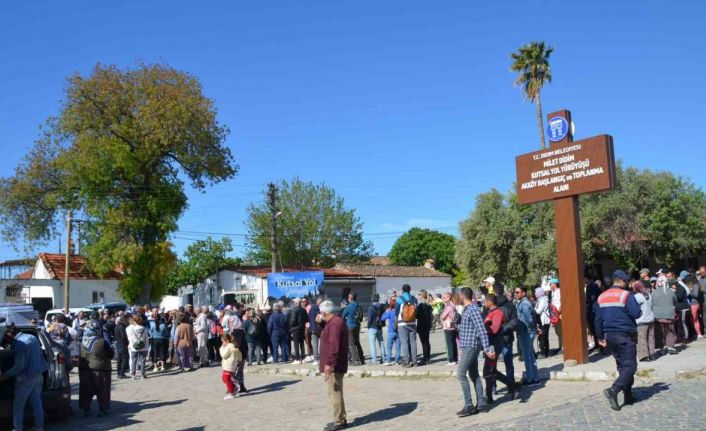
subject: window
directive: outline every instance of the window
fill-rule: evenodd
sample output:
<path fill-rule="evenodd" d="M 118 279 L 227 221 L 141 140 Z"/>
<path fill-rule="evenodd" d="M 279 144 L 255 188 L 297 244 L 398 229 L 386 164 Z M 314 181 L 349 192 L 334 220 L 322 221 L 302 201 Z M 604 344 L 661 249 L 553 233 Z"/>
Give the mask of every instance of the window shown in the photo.
<path fill-rule="evenodd" d="M 104 303 L 104 292 L 93 291 L 92 294 L 92 303 Z"/>

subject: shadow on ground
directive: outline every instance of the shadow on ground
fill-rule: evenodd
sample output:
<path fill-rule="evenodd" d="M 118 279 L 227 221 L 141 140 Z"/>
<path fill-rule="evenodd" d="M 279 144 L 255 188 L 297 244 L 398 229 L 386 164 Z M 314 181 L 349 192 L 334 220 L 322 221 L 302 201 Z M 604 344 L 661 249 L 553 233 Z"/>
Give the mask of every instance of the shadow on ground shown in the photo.
<path fill-rule="evenodd" d="M 373 423 L 386 421 L 410 414 L 417 409 L 418 403 L 416 402 L 410 402 L 408 403 L 399 403 L 393 404 L 389 407 L 375 412 L 370 413 L 364 416 L 358 417 L 352 422 L 348 424 L 349 428 Z"/>
<path fill-rule="evenodd" d="M 131 418 L 137 413 L 152 409 L 158 409 L 162 407 L 176 405 L 183 403 L 186 399 L 164 402 L 149 401 L 141 402 L 133 402 L 111 401 L 111 405 L 110 413 L 103 417 L 96 417 L 96 404 L 93 402 L 93 415 L 89 417 L 84 417 L 83 412 L 74 408 L 74 416 L 62 422 L 47 424 L 46 428 L 49 430 L 85 430 L 106 431 L 139 423 L 142 422 Z M 191 428 L 198 431 L 201 428 Z"/>
<path fill-rule="evenodd" d="M 265 393 L 274 392 L 282 390 L 288 386 L 295 384 L 300 382 L 300 380 L 283 380 L 266 385 L 254 388 L 249 389 L 246 395 L 249 396 L 257 395 Z"/>

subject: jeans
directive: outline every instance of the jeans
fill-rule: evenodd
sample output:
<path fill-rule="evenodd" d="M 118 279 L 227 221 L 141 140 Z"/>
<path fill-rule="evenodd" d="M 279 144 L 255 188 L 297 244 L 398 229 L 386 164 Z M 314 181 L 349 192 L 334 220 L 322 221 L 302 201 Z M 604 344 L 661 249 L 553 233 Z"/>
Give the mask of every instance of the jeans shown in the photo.
<path fill-rule="evenodd" d="M 518 336 L 521 347 L 523 362 L 525 366 L 526 374 L 526 380 L 531 382 L 539 379 L 536 358 L 534 350 L 534 344 L 535 332 L 530 332 L 528 333 L 518 333 Z"/>
<path fill-rule="evenodd" d="M 29 402 L 33 412 L 34 420 L 34 427 L 39 429 L 43 428 L 44 422 L 44 413 L 41 396 L 43 383 L 43 378 L 42 374 L 37 374 L 25 379 L 17 377 L 15 381 L 15 390 L 13 404 L 13 425 L 15 430 L 23 430 L 24 415 L 26 403 Z"/>
<path fill-rule="evenodd" d="M 259 345 L 254 342 L 248 342 L 248 365 L 252 365 L 254 359 L 256 359 L 258 364 L 262 361 L 262 351 Z"/>
<path fill-rule="evenodd" d="M 146 375 L 145 374 L 145 362 L 147 354 L 147 351 L 145 350 L 140 351 L 130 350 L 130 371 L 133 376 L 136 374 L 136 369 L 139 368 L 142 376 Z"/>
<path fill-rule="evenodd" d="M 319 355 L 319 345 L 320 335 L 315 333 L 311 333 L 311 340 L 313 351 L 313 356 L 315 361 L 319 361 L 320 356 Z"/>
<path fill-rule="evenodd" d="M 478 409 L 485 407 L 485 401 L 483 393 L 483 384 L 479 375 L 478 368 L 478 361 L 480 350 L 476 348 L 460 348 L 461 353 L 457 371 L 457 377 L 462 389 L 464 400 L 464 407 L 469 408 L 473 407 L 471 389 L 468 378 L 470 376 L 475 388 Z"/>
<path fill-rule="evenodd" d="M 385 362 L 389 363 L 392 362 L 391 358 L 393 346 L 394 342 L 395 350 L 395 363 L 399 365 L 400 359 L 400 340 L 397 332 L 388 332 L 387 343 L 387 348 L 385 354 L 386 354 L 385 358 Z"/>
<path fill-rule="evenodd" d="M 451 363 L 458 362 L 458 348 L 456 340 L 457 332 L 456 330 L 444 330 L 446 345 L 448 362 Z"/>
<path fill-rule="evenodd" d="M 360 326 L 356 327 L 348 327 L 348 337 L 349 351 L 351 356 L 351 360 L 354 365 L 364 365 L 365 363 L 364 353 L 360 341 Z"/>
<path fill-rule="evenodd" d="M 368 328 L 368 334 L 372 364 L 377 364 L 377 354 L 376 343 L 379 347 L 380 357 L 384 361 L 385 355 L 385 351 L 383 341 L 382 329 L 374 328 Z"/>
<path fill-rule="evenodd" d="M 283 364 L 287 362 L 289 354 L 288 343 L 288 338 L 287 334 L 283 333 L 273 333 L 271 337 L 272 343 L 272 355 L 274 364 L 281 362 Z M 279 349 L 281 349 L 282 359 L 279 361 Z"/>
<path fill-rule="evenodd" d="M 117 375 L 119 378 L 125 375 L 129 369 L 129 353 L 127 347 L 116 347 Z"/>
<path fill-rule="evenodd" d="M 512 343 L 507 343 L 503 341 L 503 347 L 501 353 L 502 358 L 505 365 L 506 374 L 508 381 L 513 382 L 515 381 L 514 374 L 513 354 Z M 529 350 L 533 352 L 533 347 Z"/>
<path fill-rule="evenodd" d="M 400 340 L 402 351 L 402 356 L 405 363 L 409 364 L 413 364 L 416 362 L 417 354 L 417 336 L 416 325 L 398 325 L 398 335 Z"/>

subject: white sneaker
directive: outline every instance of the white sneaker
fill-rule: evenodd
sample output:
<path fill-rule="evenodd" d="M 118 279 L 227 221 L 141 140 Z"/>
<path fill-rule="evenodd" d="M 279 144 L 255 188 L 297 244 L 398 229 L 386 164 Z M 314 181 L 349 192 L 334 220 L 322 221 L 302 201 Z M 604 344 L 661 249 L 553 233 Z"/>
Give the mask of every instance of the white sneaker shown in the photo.
<path fill-rule="evenodd" d="M 448 362 L 448 364 L 446 365 L 453 366 L 457 365 L 457 363 L 455 362 Z"/>
<path fill-rule="evenodd" d="M 390 362 L 386 362 L 382 365 L 387 366 L 391 366 L 391 363 Z"/>
<path fill-rule="evenodd" d="M 295 361 L 292 361 L 292 364 L 298 365 L 302 363 L 302 361 L 297 360 L 293 360 Z"/>
<path fill-rule="evenodd" d="M 588 344 L 588 349 L 590 350 L 595 348 L 595 344 L 596 343 L 592 342 Z"/>
<path fill-rule="evenodd" d="M 232 394 L 228 394 L 222 399 L 227 400 L 235 399 L 236 397 L 236 396 Z"/>

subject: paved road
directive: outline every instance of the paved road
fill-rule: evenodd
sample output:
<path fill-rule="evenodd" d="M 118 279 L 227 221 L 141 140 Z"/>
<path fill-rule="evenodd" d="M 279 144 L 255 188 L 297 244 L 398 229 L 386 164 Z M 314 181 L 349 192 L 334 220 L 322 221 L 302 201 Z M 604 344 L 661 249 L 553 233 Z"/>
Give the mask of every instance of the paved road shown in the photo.
<path fill-rule="evenodd" d="M 643 401 L 618 413 L 611 412 L 601 393 L 606 384 L 598 382 L 569 382 L 551 381 L 531 391 L 524 389 L 520 399 L 511 402 L 502 396 L 490 412 L 469 418 L 457 419 L 454 414 L 462 405 L 459 387 L 455 379 L 432 380 L 357 378 L 346 378 L 344 387 L 349 418 L 355 429 L 366 430 L 421 429 L 425 430 L 476 429 L 562 430 L 573 429 L 673 429 L 681 424 L 693 429 L 704 429 L 706 417 L 703 401 L 706 397 L 706 378 L 637 389 L 634 393 Z M 119 381 L 114 384 L 111 414 L 104 418 L 85 418 L 80 414 L 68 421 L 47 426 L 48 431 L 103 430 L 118 429 L 135 430 L 203 430 L 244 429 L 243 422 L 251 429 L 271 430 L 280 429 L 283 422 L 293 423 L 298 431 L 319 430 L 330 420 L 330 410 L 322 378 L 311 377 L 299 379 L 277 375 L 245 375 L 251 393 L 231 401 L 224 401 L 219 369 L 214 367 L 180 375 L 164 374 L 141 381 Z"/>

